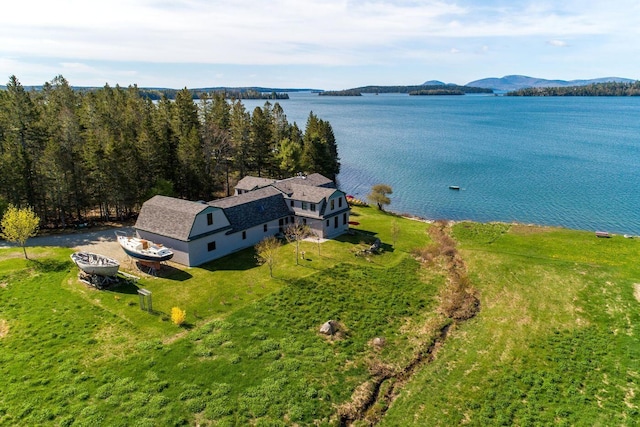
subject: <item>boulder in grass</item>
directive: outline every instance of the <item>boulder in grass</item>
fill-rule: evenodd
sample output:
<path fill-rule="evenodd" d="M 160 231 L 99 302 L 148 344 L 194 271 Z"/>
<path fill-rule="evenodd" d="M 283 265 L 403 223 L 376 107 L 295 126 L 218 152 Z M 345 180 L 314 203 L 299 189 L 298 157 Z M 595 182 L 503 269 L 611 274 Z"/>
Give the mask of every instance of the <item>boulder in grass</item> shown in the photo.
<path fill-rule="evenodd" d="M 386 339 L 383 337 L 375 337 L 372 341 L 373 346 L 377 348 L 380 348 L 384 347 L 386 343 Z"/>
<path fill-rule="evenodd" d="M 334 320 L 330 320 L 326 322 L 320 327 L 320 333 L 327 335 L 334 335 L 337 330 L 337 324 Z"/>

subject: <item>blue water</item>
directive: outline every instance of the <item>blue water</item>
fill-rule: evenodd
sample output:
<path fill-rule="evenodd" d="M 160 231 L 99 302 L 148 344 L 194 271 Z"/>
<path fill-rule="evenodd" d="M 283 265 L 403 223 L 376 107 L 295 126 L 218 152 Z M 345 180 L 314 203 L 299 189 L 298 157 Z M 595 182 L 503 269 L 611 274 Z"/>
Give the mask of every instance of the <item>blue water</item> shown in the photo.
<path fill-rule="evenodd" d="M 340 187 L 349 194 L 365 199 L 373 183 L 387 183 L 394 189 L 389 210 L 434 219 L 522 222 L 589 230 L 602 230 L 640 235 L 640 98 L 600 97 L 527 98 L 478 95 L 463 96 L 413 97 L 397 94 L 373 95 L 358 97 L 323 97 L 306 93 L 290 95 L 291 99 L 279 101 L 290 122 L 296 122 L 303 130 L 310 111 L 331 123 L 337 140 L 342 167 L 338 179 Z M 244 101 L 248 110 L 264 105 L 264 101 Z M 449 190 L 449 185 L 461 186 L 461 191 Z"/>

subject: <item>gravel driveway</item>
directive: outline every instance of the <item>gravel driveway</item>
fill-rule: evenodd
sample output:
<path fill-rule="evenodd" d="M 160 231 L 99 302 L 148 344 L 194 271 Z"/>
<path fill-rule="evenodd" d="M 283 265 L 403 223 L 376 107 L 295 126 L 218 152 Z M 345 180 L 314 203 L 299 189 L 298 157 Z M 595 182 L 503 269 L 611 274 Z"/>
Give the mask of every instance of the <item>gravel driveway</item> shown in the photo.
<path fill-rule="evenodd" d="M 26 247 L 41 246 L 50 246 L 67 247 L 82 251 L 98 253 L 115 259 L 124 263 L 127 259 L 126 255 L 116 240 L 115 232 L 116 230 L 131 234 L 134 232 L 132 227 L 115 227 L 113 228 L 103 229 L 92 231 L 35 237 L 28 239 Z M 17 244 L 4 241 L 0 241 L 0 248 L 17 247 Z"/>

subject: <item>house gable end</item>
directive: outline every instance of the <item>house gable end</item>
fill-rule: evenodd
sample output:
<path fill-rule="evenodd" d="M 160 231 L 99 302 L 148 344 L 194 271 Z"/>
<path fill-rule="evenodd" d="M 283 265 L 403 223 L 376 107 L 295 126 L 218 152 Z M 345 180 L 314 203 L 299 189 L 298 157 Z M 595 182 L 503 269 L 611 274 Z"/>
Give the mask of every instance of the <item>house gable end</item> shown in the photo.
<path fill-rule="evenodd" d="M 134 228 L 184 241 L 188 241 L 195 217 L 200 213 L 209 207 L 205 204 L 164 196 L 155 196 L 145 202 L 142 207 Z"/>

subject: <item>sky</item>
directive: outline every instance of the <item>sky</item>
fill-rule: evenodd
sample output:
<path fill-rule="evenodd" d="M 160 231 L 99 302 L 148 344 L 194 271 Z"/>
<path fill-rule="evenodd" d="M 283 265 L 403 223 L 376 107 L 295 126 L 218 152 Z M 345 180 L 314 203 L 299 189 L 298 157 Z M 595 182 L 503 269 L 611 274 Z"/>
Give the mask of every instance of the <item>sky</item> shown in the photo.
<path fill-rule="evenodd" d="M 462 84 L 483 78 L 518 74 L 541 78 L 569 80 L 616 76 L 640 80 L 640 3 L 636 0 L 567 0 L 563 1 L 505 0 L 169 0 L 15 0 L 3 5 L 0 15 L 0 84 L 6 84 L 12 74 L 24 85 L 40 85 L 61 74 L 74 86 L 126 86 L 180 88 L 259 86 L 273 88 L 305 88 L 335 90 L 371 85 L 415 85 L 431 80 Z"/>

